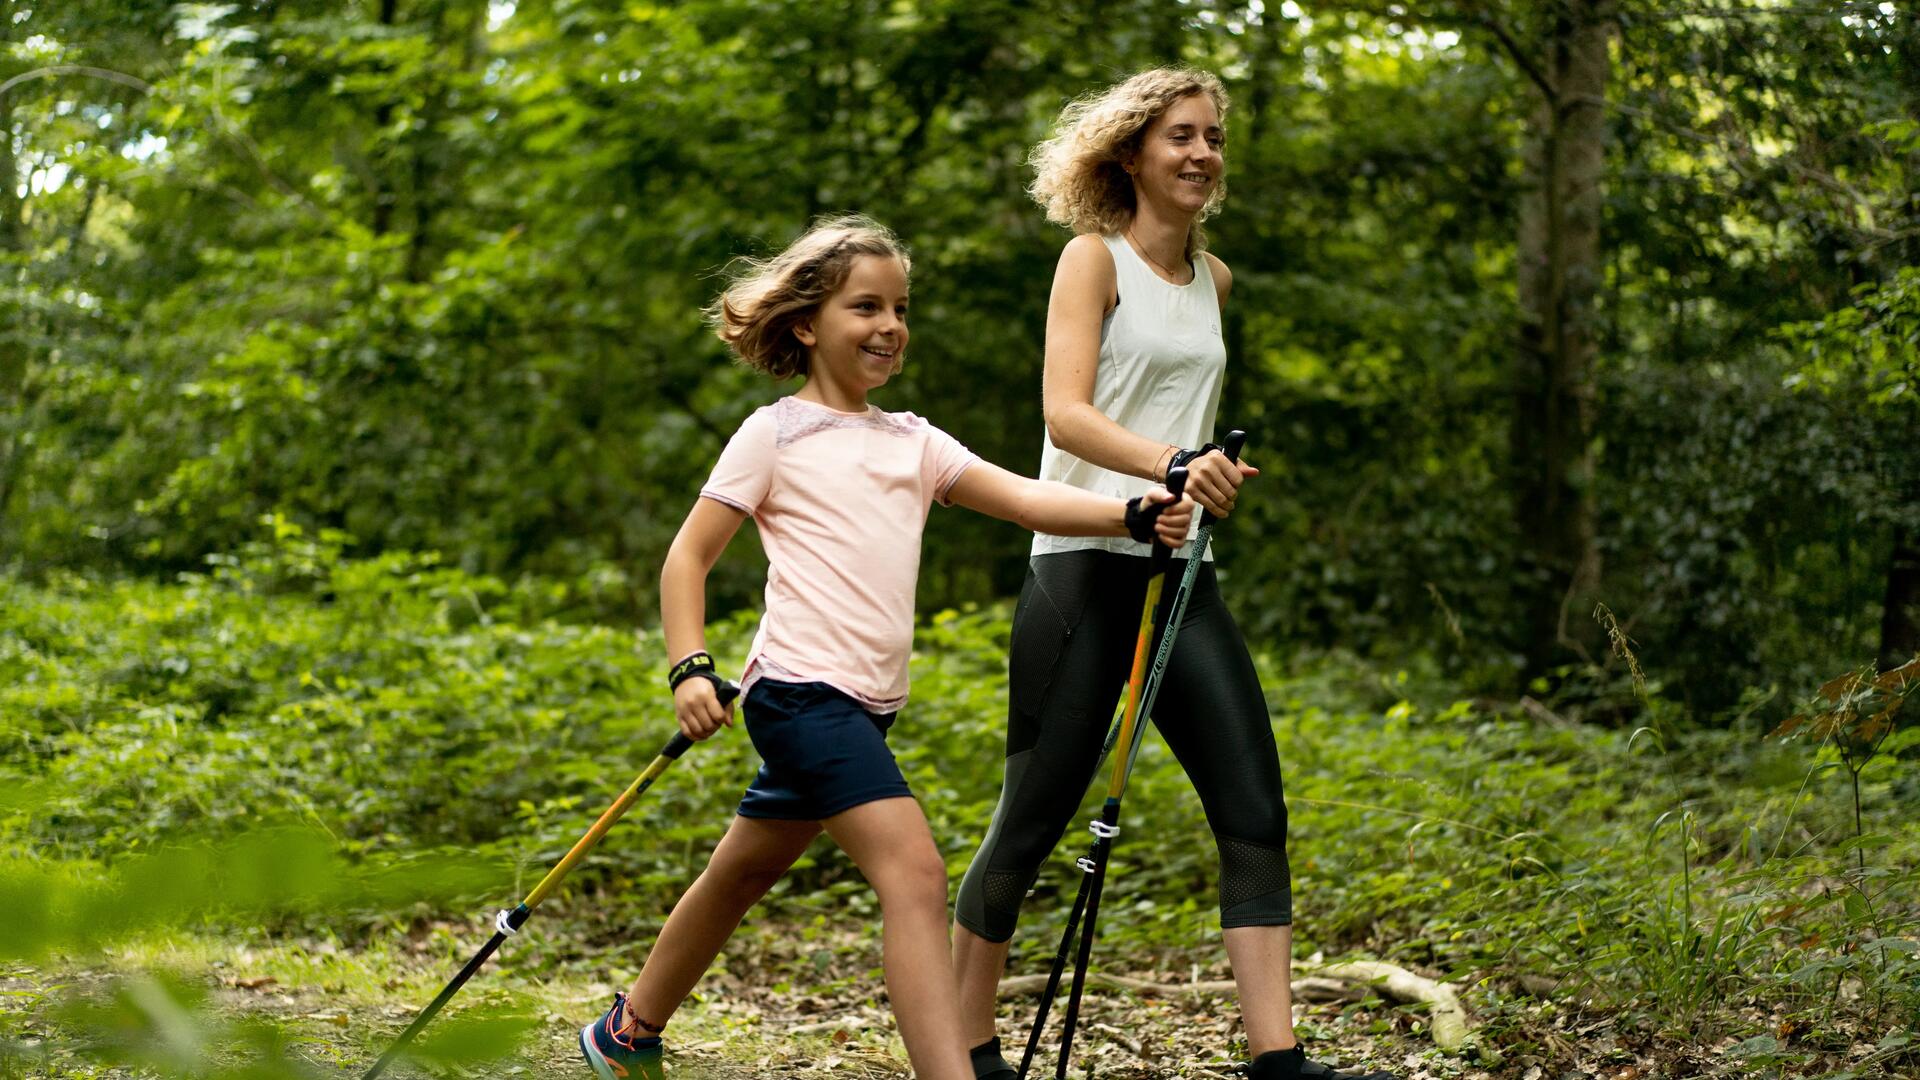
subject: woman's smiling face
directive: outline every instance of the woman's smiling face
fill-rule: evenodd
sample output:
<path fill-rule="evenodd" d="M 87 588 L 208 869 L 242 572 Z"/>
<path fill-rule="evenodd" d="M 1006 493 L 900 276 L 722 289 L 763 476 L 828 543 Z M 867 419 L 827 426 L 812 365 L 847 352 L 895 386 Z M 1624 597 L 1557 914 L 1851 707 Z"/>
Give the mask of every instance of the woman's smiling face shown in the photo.
<path fill-rule="evenodd" d="M 1129 161 L 1137 196 L 1143 201 L 1149 200 L 1168 209 L 1198 214 L 1216 190 L 1224 171 L 1224 133 L 1214 101 L 1202 92 L 1181 98 L 1150 123 L 1142 136 L 1140 147 Z"/>

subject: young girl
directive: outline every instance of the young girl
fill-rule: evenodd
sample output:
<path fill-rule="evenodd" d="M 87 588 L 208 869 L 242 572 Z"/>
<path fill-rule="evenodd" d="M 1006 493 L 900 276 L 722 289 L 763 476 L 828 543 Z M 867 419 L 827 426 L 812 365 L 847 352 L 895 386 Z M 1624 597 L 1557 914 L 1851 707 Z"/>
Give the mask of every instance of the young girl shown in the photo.
<path fill-rule="evenodd" d="M 743 362 L 776 378 L 805 377 L 801 390 L 753 413 L 731 439 L 669 551 L 661 577 L 662 614 L 677 720 L 688 738 L 704 739 L 732 720 L 715 693 L 719 679 L 704 649 L 704 579 L 744 519 L 754 517 L 769 563 L 765 610 L 742 677 L 747 732 L 764 763 L 704 871 L 677 903 L 630 991 L 579 1034 L 582 1054 L 601 1079 L 663 1076 L 660 1032 L 746 913 L 824 829 L 873 885 L 882 909 L 885 983 L 914 1071 L 921 1080 L 972 1080 L 948 954 L 946 869 L 922 813 L 884 741 L 905 700 L 921 532 L 931 503 L 958 504 L 1049 533 L 1131 537 L 1179 544 L 1187 535 L 1193 505 L 1158 488 L 1129 501 L 1022 478 L 980 460 L 949 436 L 912 413 L 887 413 L 866 399 L 901 368 L 908 339 L 908 255 L 887 230 L 860 216 L 824 221 L 770 261 L 751 264 L 710 310 L 718 333 Z"/>

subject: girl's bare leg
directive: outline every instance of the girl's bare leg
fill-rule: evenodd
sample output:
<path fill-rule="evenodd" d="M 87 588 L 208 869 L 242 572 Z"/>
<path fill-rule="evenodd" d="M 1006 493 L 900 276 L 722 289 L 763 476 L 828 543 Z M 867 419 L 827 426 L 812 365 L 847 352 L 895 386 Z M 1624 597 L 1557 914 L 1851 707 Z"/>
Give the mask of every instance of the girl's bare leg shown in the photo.
<path fill-rule="evenodd" d="M 774 820 L 736 816 L 702 873 L 676 903 L 629 991 L 628 1016 L 662 1027 L 712 963 L 747 911 L 782 877 L 822 829 L 818 822 Z M 648 1034 L 629 1022 L 628 1033 Z"/>
<path fill-rule="evenodd" d="M 962 1032 L 947 939 L 947 873 L 918 802 L 909 797 L 894 797 L 860 805 L 823 822 L 828 833 L 856 863 L 875 890 L 882 908 L 884 960 L 888 993 L 917 1080 L 972 1080 L 973 1074 Z"/>

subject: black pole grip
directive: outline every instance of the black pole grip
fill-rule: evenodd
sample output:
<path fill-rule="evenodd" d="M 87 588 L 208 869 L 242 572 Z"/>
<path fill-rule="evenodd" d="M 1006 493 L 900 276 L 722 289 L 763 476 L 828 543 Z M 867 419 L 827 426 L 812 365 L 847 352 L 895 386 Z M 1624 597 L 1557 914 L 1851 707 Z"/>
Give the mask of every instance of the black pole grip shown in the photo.
<path fill-rule="evenodd" d="M 1223 454 L 1229 461 L 1237 463 L 1241 453 L 1247 440 L 1247 431 L 1236 429 L 1229 432 L 1222 447 Z M 1203 526 L 1211 524 L 1217 520 L 1210 512 L 1202 510 L 1200 522 Z"/>
<path fill-rule="evenodd" d="M 1168 472 L 1165 486 L 1176 502 L 1183 493 L 1184 487 L 1188 477 L 1188 470 L 1183 466 L 1172 469 Z"/>
<path fill-rule="evenodd" d="M 1246 431 L 1237 429 L 1229 432 L 1223 444 L 1223 451 L 1228 460 L 1237 462 L 1247 440 L 1248 436 Z"/>
<path fill-rule="evenodd" d="M 661 756 L 676 760 L 695 744 L 692 740 L 683 733 L 676 732 L 660 752 Z M 731 680 L 720 680 L 716 689 L 716 695 L 723 706 L 729 704 L 740 695 L 740 686 Z"/>

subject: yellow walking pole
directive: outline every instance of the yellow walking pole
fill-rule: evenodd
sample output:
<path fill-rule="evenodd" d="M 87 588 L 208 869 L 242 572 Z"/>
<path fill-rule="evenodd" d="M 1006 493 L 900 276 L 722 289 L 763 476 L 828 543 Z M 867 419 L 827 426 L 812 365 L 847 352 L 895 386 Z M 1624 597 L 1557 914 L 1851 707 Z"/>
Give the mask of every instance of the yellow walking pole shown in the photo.
<path fill-rule="evenodd" d="M 509 936 L 516 934 L 534 910 L 652 785 L 694 742 L 677 731 L 651 762 L 557 864 L 541 880 L 515 908 L 499 911 L 495 918 L 496 932 L 363 1076 L 362 1080 L 375 1080 L 475 973 Z M 738 696 L 739 686 L 727 681 L 719 687 L 719 699 L 724 706 Z"/>

